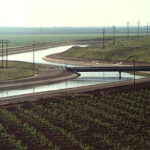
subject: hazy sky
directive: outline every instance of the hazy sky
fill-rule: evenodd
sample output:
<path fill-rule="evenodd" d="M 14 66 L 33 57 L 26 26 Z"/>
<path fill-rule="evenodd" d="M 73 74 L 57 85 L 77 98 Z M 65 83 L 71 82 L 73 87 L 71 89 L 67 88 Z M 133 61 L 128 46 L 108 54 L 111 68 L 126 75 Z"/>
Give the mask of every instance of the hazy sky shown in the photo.
<path fill-rule="evenodd" d="M 142 26 L 146 24 L 150 21 L 150 0 L 0 0 L 0 26 L 34 26 L 38 27 L 65 26 L 99 26 L 126 25 L 126 22 L 129 21 L 131 25 L 136 25 L 138 20 L 140 20 Z"/>

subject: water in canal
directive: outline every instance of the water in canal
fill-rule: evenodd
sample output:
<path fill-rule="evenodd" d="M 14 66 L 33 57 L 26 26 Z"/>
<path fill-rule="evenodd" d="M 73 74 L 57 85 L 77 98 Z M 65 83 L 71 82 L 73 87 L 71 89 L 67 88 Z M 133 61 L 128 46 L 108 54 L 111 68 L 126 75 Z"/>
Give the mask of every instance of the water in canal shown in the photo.
<path fill-rule="evenodd" d="M 83 86 L 99 84 L 105 83 L 122 81 L 133 78 L 133 75 L 131 75 L 127 73 L 122 73 L 122 77 L 121 81 L 118 77 L 119 75 L 119 73 L 115 72 L 90 72 L 86 73 L 81 73 L 81 75 L 79 78 L 68 81 L 63 82 L 54 84 L 47 85 L 35 86 L 28 88 L 8 90 L 0 91 L 0 97 L 16 96 L 17 95 L 27 94 L 39 92 L 51 91 L 56 90 L 70 88 L 78 87 Z M 64 66 L 66 64 L 61 64 L 51 63 L 43 60 L 43 58 L 47 55 L 63 52 L 75 45 L 70 45 L 68 46 L 62 46 L 53 48 L 49 48 L 44 50 L 40 50 L 35 52 L 35 61 L 36 63 L 47 64 L 51 64 L 60 66 Z M 26 53 L 14 54 L 10 55 L 8 59 L 13 61 L 17 61 L 32 62 L 32 52 L 24 52 Z M 136 79 L 141 78 L 140 76 L 136 76 Z"/>

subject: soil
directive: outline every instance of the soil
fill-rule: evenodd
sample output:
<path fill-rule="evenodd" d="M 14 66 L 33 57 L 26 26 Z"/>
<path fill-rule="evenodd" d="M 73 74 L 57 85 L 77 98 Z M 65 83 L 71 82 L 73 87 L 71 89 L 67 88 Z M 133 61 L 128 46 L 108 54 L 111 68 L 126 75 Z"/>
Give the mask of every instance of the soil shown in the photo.
<path fill-rule="evenodd" d="M 130 130 L 130 123 L 125 126 L 121 126 L 123 125 L 118 124 L 111 120 L 107 120 L 106 117 L 98 113 L 92 114 L 91 110 L 93 109 L 95 112 L 99 112 L 99 107 L 94 107 L 93 103 L 90 104 L 81 102 L 78 106 L 82 106 L 77 108 L 74 104 L 68 102 L 74 97 L 71 96 L 76 95 L 76 99 L 83 96 L 86 101 L 86 96 L 89 96 L 89 94 L 100 97 L 104 97 L 113 93 L 118 93 L 123 91 L 130 92 L 131 90 L 150 89 L 150 79 L 145 79 L 140 81 L 142 82 L 137 81 L 136 85 L 133 85 L 133 82 L 120 84 L 115 84 L 111 88 L 110 83 L 107 88 L 89 89 L 88 93 L 87 90 L 83 91 L 78 91 L 78 93 L 74 93 L 70 94 L 64 93 L 64 95 L 58 95 L 54 97 L 49 95 L 47 98 L 45 97 L 38 98 L 38 101 L 35 103 L 38 105 L 42 104 L 44 109 L 50 110 L 50 114 L 49 114 L 42 110 L 36 107 L 33 108 L 32 103 L 25 102 L 21 104 L 24 110 L 30 110 L 41 117 L 44 118 L 55 126 L 64 129 L 69 133 L 73 134 L 77 140 L 87 144 L 94 147 L 95 150 L 103 149 L 105 150 L 114 149 L 103 143 L 101 143 L 93 138 L 93 133 L 100 133 L 100 135 L 108 135 L 114 143 L 121 142 L 126 148 L 129 144 L 134 147 L 135 144 L 138 148 L 141 146 L 141 143 L 132 143 L 128 141 L 123 141 L 118 138 L 118 133 L 115 133 L 101 125 L 95 123 L 88 123 L 85 118 L 81 119 L 74 113 L 70 116 L 66 110 L 70 110 L 73 112 L 78 111 L 81 115 L 85 113 L 92 117 L 109 123 L 113 126 L 118 128 L 122 130 L 122 128 L 126 130 L 124 137 L 121 137 L 123 140 L 126 135 L 131 134 L 138 136 L 141 136 L 130 131 L 128 132 L 128 126 Z M 5 108 L 13 114 L 15 114 L 19 120 L 23 123 L 28 123 L 32 127 L 36 128 L 40 132 L 44 134 L 46 138 L 54 144 L 60 146 L 62 150 L 76 150 L 80 149 L 79 147 L 74 145 L 59 131 L 45 125 L 39 121 L 31 117 L 31 115 L 26 114 L 25 116 L 22 111 L 17 111 L 13 104 L 5 106 L 2 106 L 2 108 Z M 16 138 L 17 137 L 22 140 L 24 145 L 28 146 L 28 149 L 37 149 L 41 150 L 45 148 L 39 145 L 37 140 L 36 140 L 29 134 L 24 132 L 22 127 L 18 127 L 14 125 L 12 127 L 12 121 L 4 116 L 0 118 L 0 122 L 7 128 L 7 130 L 10 134 L 14 134 Z M 88 126 L 89 128 L 87 132 L 82 130 L 78 127 L 76 127 L 66 123 L 66 119 L 64 122 L 58 117 L 62 115 L 60 114 L 64 114 L 64 116 L 67 116 L 67 120 L 72 120 L 77 123 L 81 124 L 85 127 Z M 125 106 L 121 109 L 131 115 L 135 113 L 128 110 L 128 107 Z M 63 100 L 66 100 L 69 104 L 64 105 Z M 88 109 L 82 109 L 84 103 Z M 140 149 L 146 149 L 144 144 Z M 6 146 L 3 147 L 7 150 L 11 149 Z M 119 103 L 123 103 L 129 106 L 125 101 L 121 102 Z M 108 113 L 110 113 L 109 110 L 104 110 Z M 139 134 L 143 133 L 141 129 Z M 48 105 L 52 102 L 52 106 Z M 57 117 L 54 116 L 56 112 Z M 134 123 L 131 119 L 132 125 Z M 142 123 L 143 126 L 147 124 Z M 3 142 L 5 140 L 0 138 Z M 125 118 L 122 115 L 121 118 Z M 137 101 L 134 99 L 135 103 Z M 110 105 L 108 102 L 108 106 Z"/>
<path fill-rule="evenodd" d="M 136 90 L 137 91 L 141 89 L 150 89 L 150 79 L 147 78 L 136 80 L 135 86 L 133 80 L 123 81 L 124 82 L 109 83 L 90 86 L 74 88 L 72 89 L 67 89 L 55 91 L 36 93 L 27 95 L 23 95 L 14 97 L 7 97 L 0 100 L 1 108 L 5 108 L 14 114 L 24 123 L 26 122 L 30 124 L 30 126 L 34 126 L 37 130 L 41 132 L 51 141 L 55 144 L 59 144 L 62 150 L 72 150 L 79 149 L 79 147 L 75 147 L 71 144 L 69 140 L 64 137 L 63 135 L 56 131 L 51 129 L 46 126 L 44 126 L 36 120 L 32 118 L 27 115 L 26 118 L 21 112 L 17 112 L 14 107 L 19 104 L 23 106 L 24 109 L 33 110 L 37 114 L 44 118 L 56 126 L 63 128 L 69 133 L 73 133 L 77 139 L 84 143 L 88 144 L 95 147 L 95 149 L 102 149 L 106 150 L 111 149 L 111 147 L 107 147 L 93 138 L 93 140 L 91 134 L 94 133 L 98 133 L 105 134 L 109 135 L 114 142 L 119 141 L 118 137 L 114 135 L 109 131 L 98 125 L 94 123 L 92 124 L 88 124 L 90 128 L 89 132 L 81 132 L 77 129 L 75 130 L 74 126 L 72 127 L 62 123 L 57 117 L 43 113 L 39 110 L 34 110 L 29 102 L 33 101 L 37 101 L 36 105 L 37 104 L 42 104 L 46 110 L 46 108 L 52 109 L 51 110 L 52 113 L 53 109 L 48 107 L 48 103 L 53 102 L 59 105 L 54 110 L 58 116 L 65 113 L 65 108 L 67 109 L 66 105 L 63 110 L 61 107 L 61 99 L 68 99 L 73 96 L 87 96 L 90 94 L 95 96 L 99 94 L 99 97 L 104 96 L 104 97 L 112 93 L 118 93 L 124 91 L 132 91 Z M 16 137 L 20 137 L 23 142 L 23 144 L 27 145 L 30 150 L 33 146 L 35 150 L 36 149 L 45 149 L 40 147 L 40 145 L 33 143 L 36 143 L 35 139 L 23 132 L 22 128 L 19 128 L 15 126 L 12 127 L 12 124 L 7 117 L 6 119 L 1 117 L 0 122 L 6 126 L 9 132 L 9 133 L 13 133 Z M 80 124 L 86 124 L 85 119 L 81 120 L 74 114 L 73 117 L 68 119 L 72 120 Z M 66 73 L 57 71 L 59 72 L 52 72 L 51 77 L 55 79 L 55 76 L 61 77 Z M 80 111 L 80 114 L 85 114 L 86 110 L 74 107 L 67 108 L 76 111 L 76 110 Z M 44 73 L 44 72 L 37 76 L 37 78 L 46 78 L 51 76 L 46 76 L 49 71 Z M 10 147 L 2 144 L 2 147 L 6 150 L 10 150 Z M 121 141 L 124 145 L 126 147 L 130 144 L 133 146 L 131 143 L 126 143 L 126 141 Z M 100 120 L 103 120 L 103 116 L 98 115 L 94 116 Z M 95 108 L 90 105 L 90 110 L 93 109 L 95 110 L 99 108 Z M 136 146 L 140 147 L 142 145 L 139 143 L 137 143 Z M 110 122 L 112 124 L 115 126 L 115 122 Z M 119 124 L 117 128 L 122 128 Z M 34 80 L 34 77 L 28 80 Z M 110 120 L 104 120 L 105 122 L 109 121 Z M 3 141 L 3 140 L 0 136 L 0 140 Z M 122 127 L 124 128 L 128 131 L 126 127 Z M 143 149 L 144 145 L 140 148 Z M 139 133 L 142 133 L 141 129 Z M 129 135 L 127 131 L 126 134 Z M 129 134 L 131 134 L 130 130 Z M 125 111 L 128 112 L 128 110 Z M 14 83 L 15 85 L 15 80 Z"/>

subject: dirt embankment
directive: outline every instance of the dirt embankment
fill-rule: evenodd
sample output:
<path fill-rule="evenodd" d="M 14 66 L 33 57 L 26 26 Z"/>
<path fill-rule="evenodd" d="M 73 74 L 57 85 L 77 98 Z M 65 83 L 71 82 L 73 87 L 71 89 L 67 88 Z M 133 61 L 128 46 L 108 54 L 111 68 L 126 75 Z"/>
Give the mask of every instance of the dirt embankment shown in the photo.
<path fill-rule="evenodd" d="M 41 70 L 39 74 L 32 77 L 30 77 L 22 79 L 15 80 L 5 81 L 0 82 L 0 90 L 5 90 L 14 89 L 30 87 L 37 85 L 43 85 L 52 84 L 68 80 L 79 77 L 76 75 L 78 74 L 73 73 L 63 70 Z"/>
<path fill-rule="evenodd" d="M 30 101 L 30 102 L 35 101 L 40 101 L 52 98 L 56 98 L 69 96 L 87 93 L 92 93 L 90 92 L 97 94 L 95 93 L 99 92 L 97 93 L 102 92 L 102 95 L 104 92 L 104 94 L 108 92 L 112 92 L 116 90 L 125 90 L 123 89 L 129 90 L 133 90 L 136 88 L 143 88 L 147 86 L 150 86 L 150 79 L 138 79 L 140 80 L 136 80 L 136 84 L 134 86 L 133 82 L 134 84 L 133 80 L 124 81 L 122 82 L 108 83 L 96 85 L 89 86 L 83 87 L 73 88 L 60 90 L 54 91 L 42 92 L 38 93 L 28 94 L 16 96 L 1 98 L 0 101 L 0 105 L 8 105 L 12 106 L 13 105 Z"/>
<path fill-rule="evenodd" d="M 8 104 L 25 102 L 27 101 L 31 101 L 40 100 L 44 98 L 56 97 L 70 95 L 80 93 L 88 92 L 98 90 L 105 90 L 118 88 L 129 87 L 136 87 L 134 86 L 133 85 L 133 81 L 131 80 L 129 81 L 119 82 L 113 83 L 109 83 L 97 85 L 82 87 L 75 88 L 71 89 L 67 89 L 55 91 L 46 92 L 36 93 L 24 95 L 10 97 L 2 98 L 0 100 L 0 105 L 4 105 Z M 59 81 L 69 80 L 69 79 L 77 77 L 77 75 L 69 72 L 65 72 L 61 70 L 61 72 L 55 72 L 51 70 L 52 71 L 48 70 L 50 71 L 45 71 L 45 76 L 41 76 L 31 77 L 31 78 L 12 81 L 11 80 L 12 83 L 3 82 L 0 87 L 2 89 L 12 88 L 21 87 L 26 87 L 34 85 L 39 85 L 44 84 L 55 83 Z M 79 58 L 81 59 L 73 58 L 66 58 L 61 56 L 61 54 L 55 54 L 57 55 L 52 55 L 45 58 L 44 59 L 48 61 L 60 63 L 69 64 L 93 66 L 116 65 L 133 65 L 120 62 L 112 62 L 96 60 L 91 60 L 85 59 Z M 150 79 L 141 79 L 136 81 L 137 86 L 141 84 L 145 84 L 150 83 Z M 50 76 L 50 72 L 54 74 L 53 75 L 51 74 Z"/>
<path fill-rule="evenodd" d="M 12 80 L 0 82 L 0 90 L 6 90 L 10 89 L 21 88 L 30 87 L 36 85 L 43 85 L 55 83 L 72 79 L 78 77 L 77 74 L 76 74 L 69 72 L 66 71 L 62 68 L 57 67 L 59 68 L 55 69 L 44 69 L 38 72 L 40 73 L 35 76 L 22 79 L 14 80 Z M 79 44 L 79 42 L 69 42 L 67 43 L 61 43 L 53 44 L 49 43 L 45 44 L 39 44 L 35 46 L 35 50 L 47 49 L 48 48 L 60 46 L 63 46 L 71 44 Z M 34 50 L 33 49 L 32 45 L 28 46 L 23 46 L 11 48 L 8 49 L 9 54 L 21 53 L 26 52 Z"/>
<path fill-rule="evenodd" d="M 69 64 L 85 66 L 91 66 L 95 67 L 102 66 L 127 66 L 129 65 L 130 66 L 134 64 L 131 62 L 115 61 L 100 60 L 96 59 L 91 59 L 81 58 L 67 57 L 62 55 L 62 53 L 58 53 L 56 54 L 55 54 L 47 56 L 44 58 L 43 59 L 50 62 L 57 63 Z M 150 64 L 146 63 L 140 63 L 136 62 L 136 65 L 150 65 Z"/>

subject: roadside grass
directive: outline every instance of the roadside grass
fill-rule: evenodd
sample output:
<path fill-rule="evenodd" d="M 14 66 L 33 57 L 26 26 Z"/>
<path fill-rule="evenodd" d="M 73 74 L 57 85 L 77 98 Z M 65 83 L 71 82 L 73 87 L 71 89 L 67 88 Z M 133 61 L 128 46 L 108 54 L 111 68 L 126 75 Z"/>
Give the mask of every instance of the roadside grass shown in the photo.
<path fill-rule="evenodd" d="M 38 64 L 35 65 L 35 69 L 33 69 L 33 67 L 32 63 L 19 62 L 15 62 L 9 61 L 8 64 L 8 68 L 4 67 L 3 69 L 2 66 L 2 61 L 0 61 L 0 81 L 10 80 L 24 78 L 32 76 L 38 73 L 38 69 L 42 68 L 42 65 L 38 65 Z M 4 60 L 4 64 L 6 63 Z"/>
<path fill-rule="evenodd" d="M 114 46 L 113 41 L 114 40 L 110 40 L 105 44 L 105 48 L 103 49 L 101 43 L 94 45 L 86 47 L 74 47 L 67 51 L 62 54 L 62 55 L 70 57 L 76 57 L 94 59 L 108 60 L 115 61 L 127 61 L 131 62 L 131 61 L 135 60 L 138 62 L 143 62 L 150 63 L 150 39 L 146 39 L 148 38 L 145 36 L 138 38 L 133 37 L 129 40 L 126 39 L 126 37 L 121 37 L 116 39 L 115 44 Z"/>

